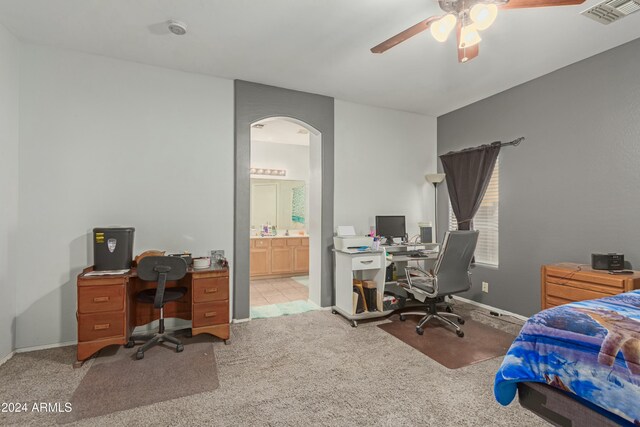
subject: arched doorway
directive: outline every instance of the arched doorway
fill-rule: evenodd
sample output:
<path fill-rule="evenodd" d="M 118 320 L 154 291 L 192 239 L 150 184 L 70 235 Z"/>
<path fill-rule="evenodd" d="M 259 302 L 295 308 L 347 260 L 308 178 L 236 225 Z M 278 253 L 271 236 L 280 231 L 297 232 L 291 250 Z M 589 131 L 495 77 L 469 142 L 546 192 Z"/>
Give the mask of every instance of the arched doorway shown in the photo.
<path fill-rule="evenodd" d="M 285 231 L 288 242 L 280 241 L 279 244 L 287 244 L 299 240 L 295 237 L 302 235 L 308 240 L 308 248 L 290 248 L 308 250 L 308 294 L 303 298 L 321 307 L 321 265 L 322 169 L 322 134 L 312 126 L 300 120 L 290 117 L 270 117 L 251 124 L 252 133 L 251 173 L 251 239 L 255 239 L 261 243 L 274 243 L 273 237 L 259 238 L 265 230 L 260 230 L 262 223 L 268 222 L 278 229 L 275 233 L 278 238 L 282 238 Z M 261 271 L 259 275 L 253 275 L 255 265 L 251 264 L 252 273 L 250 282 L 259 281 L 261 277 L 276 278 L 295 277 L 295 252 L 285 247 L 271 250 L 260 248 L 254 248 L 252 243 L 251 262 L 255 263 L 254 254 L 258 254 L 261 270 L 264 263 L 275 264 L 274 250 L 285 252 L 285 256 L 279 255 L 279 259 L 291 257 L 290 264 L 278 271 Z M 287 191 L 282 188 L 296 187 L 299 182 L 302 186 L 304 197 L 302 209 L 302 219 L 298 218 L 296 223 L 289 221 L 292 216 L 291 207 L 292 200 L 285 200 Z M 274 152 L 265 155 L 263 145 Z M 262 208 L 258 213 L 257 200 L 261 200 Z M 267 260 L 263 253 L 271 253 Z M 259 304 L 271 304 L 265 300 Z M 288 292 L 281 290 L 285 297 Z M 258 195 L 256 189 L 262 189 Z"/>
<path fill-rule="evenodd" d="M 332 306 L 333 298 L 333 264 L 331 248 L 333 244 L 334 142 L 334 102 L 333 98 L 237 80 L 235 84 L 235 153 L 234 252 L 231 259 L 233 290 L 232 294 L 233 318 L 237 321 L 248 320 L 250 315 L 250 199 L 251 125 L 268 119 L 283 118 L 297 123 L 309 130 L 314 142 L 310 143 L 311 155 L 317 158 L 310 173 L 319 175 L 319 179 L 311 179 L 316 183 L 311 192 L 315 194 L 317 205 L 312 209 L 321 212 L 313 226 L 318 229 L 317 236 L 310 244 L 310 278 L 317 270 L 320 284 L 315 284 L 309 294 L 309 299 L 322 307 Z"/>

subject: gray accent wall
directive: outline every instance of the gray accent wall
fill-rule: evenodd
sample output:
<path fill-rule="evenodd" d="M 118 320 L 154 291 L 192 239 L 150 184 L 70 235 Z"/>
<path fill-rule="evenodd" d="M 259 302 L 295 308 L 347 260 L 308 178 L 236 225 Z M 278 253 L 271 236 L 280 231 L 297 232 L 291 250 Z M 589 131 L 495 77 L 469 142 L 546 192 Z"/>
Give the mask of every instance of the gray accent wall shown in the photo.
<path fill-rule="evenodd" d="M 233 310 L 235 319 L 245 319 L 250 317 L 249 281 L 250 206 L 250 191 L 249 174 L 251 155 L 250 128 L 252 123 L 270 117 L 289 117 L 305 122 L 320 132 L 322 136 L 321 148 L 322 166 L 322 208 L 321 231 L 322 246 L 321 265 L 321 306 L 331 306 L 333 296 L 332 276 L 333 272 L 331 248 L 333 244 L 334 150 L 334 98 L 243 81 L 235 80 L 235 199 L 233 275 L 234 279 Z"/>
<path fill-rule="evenodd" d="M 477 266 L 473 271 L 473 288 L 461 296 L 502 309 L 528 316 L 540 310 L 540 265 L 564 261 L 590 264 L 590 253 L 601 251 L 621 251 L 636 269 L 640 269 L 640 57 L 640 39 L 634 41 L 521 85 L 438 118 L 438 154 L 499 140 L 507 141 L 523 135 L 527 138 L 520 146 L 503 148 L 500 155 L 499 268 Z M 439 231 L 448 228 L 448 195 L 444 184 L 439 193 Z M 489 281 L 489 294 L 481 292 L 481 281 Z"/>

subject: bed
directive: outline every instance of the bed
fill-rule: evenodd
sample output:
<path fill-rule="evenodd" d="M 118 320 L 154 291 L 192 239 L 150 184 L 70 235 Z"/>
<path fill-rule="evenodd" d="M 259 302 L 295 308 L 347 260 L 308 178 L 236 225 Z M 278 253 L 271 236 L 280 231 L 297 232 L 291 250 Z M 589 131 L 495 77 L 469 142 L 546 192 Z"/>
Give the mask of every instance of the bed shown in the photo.
<path fill-rule="evenodd" d="M 521 404 L 556 425 L 619 425 L 640 426 L 640 291 L 634 291 L 600 299 L 577 302 L 544 310 L 530 318 L 526 323 L 508 351 L 495 377 L 494 392 L 497 401 L 503 405 L 509 405 L 518 393 Z"/>

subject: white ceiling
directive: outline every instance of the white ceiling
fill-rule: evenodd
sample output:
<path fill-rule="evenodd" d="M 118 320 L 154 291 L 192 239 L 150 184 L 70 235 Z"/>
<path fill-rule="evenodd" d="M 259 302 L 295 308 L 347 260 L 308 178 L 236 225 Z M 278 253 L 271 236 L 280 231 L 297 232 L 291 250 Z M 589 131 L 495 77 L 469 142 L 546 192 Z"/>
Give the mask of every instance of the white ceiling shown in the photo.
<path fill-rule="evenodd" d="M 251 127 L 251 142 L 266 142 L 308 146 L 310 141 L 309 131 L 303 127 L 288 120 L 276 119 L 268 119 L 258 122 L 264 126 L 261 128 Z"/>
<path fill-rule="evenodd" d="M 578 14 L 600 0 L 589 0 L 578 6 L 502 11 L 493 27 L 484 32 L 479 57 L 467 64 L 458 64 L 454 40 L 440 45 L 425 32 L 381 55 L 370 54 L 369 48 L 440 10 L 434 0 L 63 0 L 0 0 L 0 22 L 22 40 L 78 50 L 133 61 L 234 79 L 240 79 L 327 95 L 350 101 L 437 116 L 640 37 L 640 12 L 606 27 Z M 163 23 L 171 18 L 188 23 L 189 34 L 179 37 L 169 34 Z"/>

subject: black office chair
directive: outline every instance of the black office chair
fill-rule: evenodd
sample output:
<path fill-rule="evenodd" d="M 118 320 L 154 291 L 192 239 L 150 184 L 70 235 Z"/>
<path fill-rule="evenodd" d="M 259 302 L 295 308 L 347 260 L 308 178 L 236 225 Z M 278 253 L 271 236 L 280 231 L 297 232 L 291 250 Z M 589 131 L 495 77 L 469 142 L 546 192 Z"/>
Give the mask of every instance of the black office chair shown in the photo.
<path fill-rule="evenodd" d="M 469 290 L 471 286 L 470 267 L 478 240 L 479 231 L 451 231 L 446 233 L 445 237 L 433 274 L 417 267 L 405 267 L 407 277 L 406 281 L 398 281 L 400 285 L 417 300 L 424 303 L 425 311 L 417 312 L 405 312 L 400 314 L 400 320 L 404 321 L 408 315 L 418 315 L 422 317 L 416 327 L 416 332 L 421 336 L 424 332 L 424 326 L 432 319 L 436 319 L 454 328 L 458 337 L 463 337 L 464 333 L 459 326 L 446 317 L 454 316 L 460 325 L 465 323 L 463 319 L 450 311 L 444 312 L 438 312 L 436 306 L 445 301 L 445 297 Z"/>
<path fill-rule="evenodd" d="M 187 293 L 187 287 L 177 287 L 165 288 L 166 282 L 180 280 L 186 275 L 187 267 L 186 261 L 182 257 L 160 256 L 149 256 L 140 260 L 137 266 L 137 275 L 139 279 L 149 282 L 157 282 L 157 287 L 153 289 L 147 289 L 139 292 L 135 297 L 139 302 L 153 304 L 156 309 L 160 309 L 159 328 L 157 334 L 133 336 L 125 347 L 130 348 L 134 346 L 136 341 L 147 341 L 137 350 L 136 359 L 144 359 L 144 352 L 155 345 L 166 341 L 176 345 L 176 352 L 182 352 L 184 347 L 180 340 L 165 332 L 164 317 L 163 309 L 166 302 L 179 300 Z"/>

